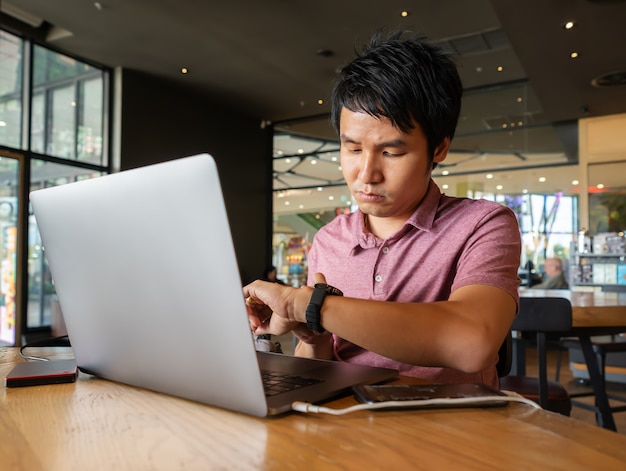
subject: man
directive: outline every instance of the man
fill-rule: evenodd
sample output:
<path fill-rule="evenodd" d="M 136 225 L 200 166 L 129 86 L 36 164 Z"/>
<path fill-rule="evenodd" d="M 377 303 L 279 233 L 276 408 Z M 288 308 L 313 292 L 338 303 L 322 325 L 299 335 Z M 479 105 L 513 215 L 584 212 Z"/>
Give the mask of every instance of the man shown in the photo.
<path fill-rule="evenodd" d="M 533 286 L 533 288 L 540 289 L 569 289 L 569 285 L 563 273 L 563 267 L 562 260 L 557 257 L 546 258 L 544 265 L 545 279 L 540 283 Z"/>
<path fill-rule="evenodd" d="M 494 202 L 446 197 L 431 179 L 432 169 L 446 158 L 460 112 L 462 88 L 455 64 L 442 52 L 419 36 L 398 32 L 386 38 L 378 33 L 360 55 L 343 69 L 332 95 L 332 120 L 340 139 L 342 172 L 360 211 L 335 218 L 317 233 L 308 257 L 309 286 L 297 289 L 256 281 L 244 287 L 251 327 L 256 335 L 264 333 L 283 334 L 291 330 L 299 338 L 296 355 L 396 368 L 403 374 L 438 382 L 481 382 L 497 387 L 496 356 L 517 311 L 518 270 L 521 246 L 516 216 L 507 208 Z M 333 286 L 344 292 L 342 297 L 334 295 Z M 330 283 L 331 287 L 324 285 L 312 288 L 313 283 Z"/>

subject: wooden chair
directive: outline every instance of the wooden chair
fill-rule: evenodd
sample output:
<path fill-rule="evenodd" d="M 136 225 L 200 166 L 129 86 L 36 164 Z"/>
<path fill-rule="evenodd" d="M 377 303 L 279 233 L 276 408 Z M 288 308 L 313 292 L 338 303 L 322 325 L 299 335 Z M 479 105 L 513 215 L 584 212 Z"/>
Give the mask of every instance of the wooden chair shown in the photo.
<path fill-rule="evenodd" d="M 525 375 L 525 368 L 518 368 L 514 375 L 500 375 L 500 389 L 512 391 L 538 403 L 545 409 L 568 416 L 570 415 L 572 404 L 570 396 L 564 386 L 557 382 L 549 380 L 547 374 L 547 360 L 546 333 L 568 332 L 572 325 L 572 310 L 571 303 L 566 298 L 521 298 L 520 299 L 520 310 L 512 325 L 512 331 L 526 332 L 534 334 L 536 338 L 538 377 L 530 377 Z M 518 347 L 523 339 L 514 339 L 507 338 L 500 351 L 502 355 L 506 355 L 507 343 L 518 342 Z M 524 355 L 524 348 L 518 348 L 517 355 Z M 498 370 L 499 374 L 507 369 Z"/>

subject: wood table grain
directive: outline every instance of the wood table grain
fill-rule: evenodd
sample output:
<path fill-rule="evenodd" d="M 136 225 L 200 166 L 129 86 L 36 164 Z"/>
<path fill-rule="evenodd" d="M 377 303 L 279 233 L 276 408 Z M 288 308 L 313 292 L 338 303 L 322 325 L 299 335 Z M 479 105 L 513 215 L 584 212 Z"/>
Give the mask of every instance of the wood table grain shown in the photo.
<path fill-rule="evenodd" d="M 81 373 L 76 383 L 3 389 L 0 405 L 0 468 L 9 470 L 168 470 L 251 469 L 369 469 L 461 469 L 624 470 L 626 463 L 626 437 L 570 418 L 517 403 L 495 408 L 365 411 L 339 416 L 290 413 L 274 418 L 260 419 L 165 395 L 92 377 Z M 23 361 L 15 348 L 0 349 L 0 374 L 6 375 L 17 361 Z M 38 355 L 60 358 L 72 357 L 69 348 L 34 349 Z M 326 405 L 337 408 L 355 404 L 354 397 L 347 396 Z"/>

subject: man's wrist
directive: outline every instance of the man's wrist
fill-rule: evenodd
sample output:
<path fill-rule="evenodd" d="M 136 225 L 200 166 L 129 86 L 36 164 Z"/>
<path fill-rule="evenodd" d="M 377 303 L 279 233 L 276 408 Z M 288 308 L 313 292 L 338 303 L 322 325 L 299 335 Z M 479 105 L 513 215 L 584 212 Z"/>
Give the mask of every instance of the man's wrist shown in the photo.
<path fill-rule="evenodd" d="M 321 324 L 321 310 L 325 299 L 328 295 L 337 296 L 342 296 L 343 294 L 339 289 L 324 283 L 316 283 L 305 311 L 305 317 L 307 328 L 313 332 L 320 334 L 325 332 L 325 330 Z"/>

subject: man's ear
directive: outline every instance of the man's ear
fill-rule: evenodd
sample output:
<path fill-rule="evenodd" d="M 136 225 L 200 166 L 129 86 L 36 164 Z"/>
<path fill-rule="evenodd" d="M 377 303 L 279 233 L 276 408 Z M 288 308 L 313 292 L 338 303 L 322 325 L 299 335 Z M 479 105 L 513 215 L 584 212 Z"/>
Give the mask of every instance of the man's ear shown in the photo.
<path fill-rule="evenodd" d="M 433 162 L 439 163 L 445 160 L 450 147 L 450 142 L 451 142 L 449 137 L 445 137 L 437 147 L 435 150 L 433 158 Z"/>

